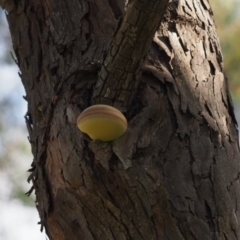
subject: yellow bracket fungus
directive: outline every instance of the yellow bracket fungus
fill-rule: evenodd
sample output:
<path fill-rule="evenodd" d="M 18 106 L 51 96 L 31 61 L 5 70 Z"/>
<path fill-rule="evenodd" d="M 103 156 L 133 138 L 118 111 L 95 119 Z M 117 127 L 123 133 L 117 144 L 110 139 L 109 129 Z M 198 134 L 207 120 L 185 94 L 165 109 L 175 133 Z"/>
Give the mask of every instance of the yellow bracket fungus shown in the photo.
<path fill-rule="evenodd" d="M 93 105 L 82 112 L 79 116 L 77 120 L 77 125 L 80 130 L 88 135 L 91 139 L 96 140 L 100 140 L 105 142 L 114 140 L 120 137 L 126 131 L 127 127 L 127 121 L 124 115 L 117 109 L 113 107 L 106 105 Z"/>

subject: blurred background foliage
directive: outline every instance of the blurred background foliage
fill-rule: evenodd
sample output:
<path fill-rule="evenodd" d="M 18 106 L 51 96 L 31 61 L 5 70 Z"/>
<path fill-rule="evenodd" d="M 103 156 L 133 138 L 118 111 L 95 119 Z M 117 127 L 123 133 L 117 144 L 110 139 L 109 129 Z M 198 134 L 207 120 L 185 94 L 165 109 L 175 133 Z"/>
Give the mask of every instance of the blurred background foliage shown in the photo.
<path fill-rule="evenodd" d="M 23 117 L 27 110 L 26 104 L 23 99 L 24 91 L 20 80 L 17 75 L 17 68 L 11 55 L 11 41 L 6 20 L 4 11 L 0 9 L 0 87 L 0 148 L 0 176 L 2 183 L 5 187 L 1 190 L 0 201 L 4 199 L 17 199 L 26 204 L 34 205 L 34 194 L 29 199 L 25 194 L 31 186 L 26 181 L 29 174 L 25 171 L 30 167 L 32 159 L 30 145 L 27 140 L 27 133 Z M 216 24 L 224 58 L 224 62 L 229 82 L 232 95 L 236 103 L 240 102 L 240 79 L 239 81 L 240 72 L 240 0 L 210 0 L 214 15 L 214 19 Z M 6 76 L 5 71 L 16 71 L 15 77 L 15 83 L 9 87 L 9 82 L 4 82 Z M 8 90 L 4 90 L 7 85 Z"/>
<path fill-rule="evenodd" d="M 236 104 L 238 104 L 240 100 L 240 0 L 209 0 L 213 10 L 215 23 L 217 28 L 217 32 L 220 39 L 221 47 L 224 59 L 224 64 L 229 82 L 230 90 Z"/>
<path fill-rule="evenodd" d="M 8 201 L 11 199 L 19 200 L 21 203 L 29 205 L 34 205 L 34 196 L 28 197 L 24 194 L 29 190 L 30 186 L 26 181 L 28 175 L 27 171 L 30 167 L 32 157 L 29 143 L 27 140 L 27 134 L 23 116 L 26 111 L 26 102 L 23 100 L 24 90 L 18 75 L 18 69 L 13 59 L 12 55 L 13 51 L 11 45 L 11 40 L 6 19 L 5 13 L 0 7 L 0 85 L 0 163 L 0 168 L 1 190 L 0 201 Z"/>

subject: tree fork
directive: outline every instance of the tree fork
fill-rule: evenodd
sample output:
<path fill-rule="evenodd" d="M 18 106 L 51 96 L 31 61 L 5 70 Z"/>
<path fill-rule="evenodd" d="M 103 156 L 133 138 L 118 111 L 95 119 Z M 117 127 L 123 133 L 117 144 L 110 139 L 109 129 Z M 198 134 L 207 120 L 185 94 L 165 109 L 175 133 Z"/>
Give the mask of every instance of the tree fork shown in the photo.
<path fill-rule="evenodd" d="M 92 99 L 93 104 L 99 103 L 112 105 L 121 110 L 126 112 L 128 104 L 130 105 L 139 82 L 142 67 L 154 35 L 161 22 L 169 0 L 136 0 L 130 2 L 123 20 L 113 40 L 106 57 L 100 70 L 98 80 L 94 88 Z"/>
<path fill-rule="evenodd" d="M 156 33 L 148 55 L 148 60 L 136 91 L 140 104 L 144 106 L 136 115 L 129 120 L 128 131 L 122 138 L 107 144 L 93 142 L 79 133 L 76 127 L 76 120 L 79 113 L 89 105 L 94 84 L 99 80 L 94 63 L 98 61 L 102 64 L 109 47 L 119 32 L 125 21 L 119 26 L 119 17 L 125 12 L 123 1 L 83 0 L 24 1 L 0 0 L 6 6 L 13 43 L 27 95 L 28 105 L 27 120 L 36 169 L 32 175 L 37 199 L 37 206 L 43 226 L 50 239 L 64 240 L 93 239 L 170 239 L 178 240 L 187 239 L 206 240 L 219 239 L 240 240 L 239 224 L 240 220 L 239 154 L 238 135 L 228 95 L 222 64 L 222 58 L 210 7 L 207 0 L 173 0 L 169 3 L 160 28 Z M 52 102 L 52 97 L 58 88 L 60 80 L 62 84 L 60 94 L 54 95 L 57 99 Z M 108 102 L 116 105 L 117 95 Z M 113 58 L 106 66 L 115 62 L 121 64 Z M 50 101 L 50 107 L 42 111 Z M 103 99 L 98 97 L 96 103 Z M 105 92 L 102 88 L 100 95 Z"/>

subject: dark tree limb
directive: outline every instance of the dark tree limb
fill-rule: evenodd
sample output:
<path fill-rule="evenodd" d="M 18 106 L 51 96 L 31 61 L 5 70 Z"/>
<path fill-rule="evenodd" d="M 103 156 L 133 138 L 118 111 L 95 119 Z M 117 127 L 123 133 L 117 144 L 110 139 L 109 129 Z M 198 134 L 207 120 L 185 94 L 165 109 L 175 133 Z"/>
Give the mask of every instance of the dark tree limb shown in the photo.
<path fill-rule="evenodd" d="M 141 69 L 153 38 L 154 34 L 159 26 L 167 6 L 169 0 L 137 0 L 129 2 L 127 11 L 121 25 L 116 34 L 109 49 L 100 71 L 98 80 L 95 86 L 92 99 L 92 103 L 100 103 L 112 105 L 124 111 L 126 110 L 127 106 L 131 104 L 131 100 L 133 99 L 134 93 L 138 85 L 141 74 Z"/>

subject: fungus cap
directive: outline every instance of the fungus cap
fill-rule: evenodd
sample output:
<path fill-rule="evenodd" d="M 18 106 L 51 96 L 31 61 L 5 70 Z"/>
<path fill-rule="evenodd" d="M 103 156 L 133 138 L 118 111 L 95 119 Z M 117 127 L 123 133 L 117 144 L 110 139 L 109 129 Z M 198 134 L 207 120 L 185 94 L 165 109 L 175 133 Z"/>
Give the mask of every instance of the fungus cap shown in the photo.
<path fill-rule="evenodd" d="M 80 130 L 88 135 L 91 139 L 96 140 L 106 141 L 110 141 L 114 140 L 118 138 L 126 131 L 127 127 L 127 121 L 124 115 L 117 109 L 113 107 L 106 105 L 93 105 L 82 112 L 79 116 L 77 120 L 77 125 Z"/>

